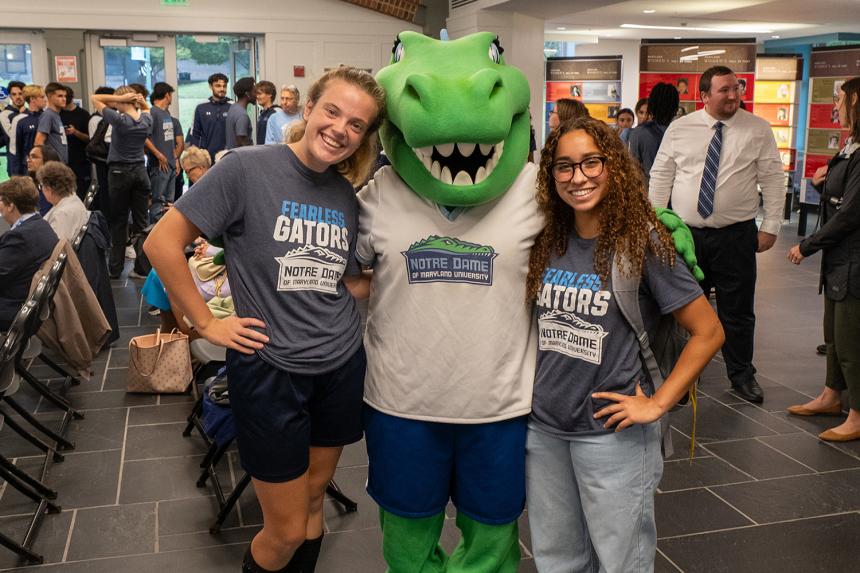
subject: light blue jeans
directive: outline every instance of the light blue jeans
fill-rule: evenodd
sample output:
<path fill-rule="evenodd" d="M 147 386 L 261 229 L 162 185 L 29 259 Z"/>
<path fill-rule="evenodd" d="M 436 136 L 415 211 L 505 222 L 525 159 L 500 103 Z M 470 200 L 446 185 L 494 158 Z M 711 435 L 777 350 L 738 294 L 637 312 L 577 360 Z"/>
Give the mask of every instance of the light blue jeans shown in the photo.
<path fill-rule="evenodd" d="M 659 423 L 636 425 L 617 433 L 581 436 L 566 439 L 552 436 L 529 427 L 527 436 L 526 477 L 528 515 L 536 567 L 540 573 L 641 573 L 653 571 L 656 548 L 656 532 L 654 512 L 654 497 L 663 469 Z"/>

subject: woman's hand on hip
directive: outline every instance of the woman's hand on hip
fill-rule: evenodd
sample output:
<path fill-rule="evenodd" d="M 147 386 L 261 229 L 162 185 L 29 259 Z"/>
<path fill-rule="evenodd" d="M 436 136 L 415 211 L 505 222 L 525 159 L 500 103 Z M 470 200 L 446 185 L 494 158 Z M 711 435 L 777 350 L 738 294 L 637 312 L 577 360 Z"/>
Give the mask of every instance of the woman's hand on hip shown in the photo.
<path fill-rule="evenodd" d="M 265 324 L 261 320 L 254 318 L 242 318 L 232 315 L 218 320 L 213 316 L 205 325 L 198 327 L 198 331 L 205 339 L 213 344 L 232 349 L 247 354 L 251 354 L 263 348 L 264 344 L 269 342 L 269 337 L 262 333 L 252 329 L 251 327 L 265 328 Z"/>
<path fill-rule="evenodd" d="M 592 394 L 592 398 L 610 400 L 617 403 L 604 407 L 593 415 L 596 420 L 611 414 L 610 418 L 604 423 L 604 428 L 609 429 L 615 425 L 615 431 L 620 431 L 634 424 L 647 424 L 658 420 L 665 412 L 657 402 L 644 394 L 639 384 L 637 384 L 635 395 L 631 396 L 609 392 L 599 392 Z"/>

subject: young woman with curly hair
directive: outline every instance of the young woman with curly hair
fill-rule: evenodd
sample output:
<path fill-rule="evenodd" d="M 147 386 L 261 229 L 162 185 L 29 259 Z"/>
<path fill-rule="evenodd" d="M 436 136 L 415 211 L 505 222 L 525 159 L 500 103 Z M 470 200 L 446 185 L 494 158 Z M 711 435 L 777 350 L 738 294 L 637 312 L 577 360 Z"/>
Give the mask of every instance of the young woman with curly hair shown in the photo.
<path fill-rule="evenodd" d="M 719 321 L 684 263 L 677 258 L 670 233 L 659 223 L 645 193 L 642 175 L 613 131 L 603 123 L 587 117 L 565 122 L 549 138 L 541 156 L 537 200 L 547 222 L 532 251 L 527 282 L 527 298 L 536 301 L 539 343 L 532 412 L 527 440 L 527 493 L 534 554 L 538 571 L 587 571 L 628 572 L 652 571 L 656 546 L 653 497 L 662 474 L 659 420 L 678 401 L 723 343 L 723 333 Z M 661 314 L 671 313 L 692 336 L 671 373 L 656 393 L 640 362 L 638 342 L 615 302 L 610 280 L 613 258 L 629 262 L 620 266 L 624 274 L 641 276 L 639 299 L 645 325 L 651 328 Z"/>

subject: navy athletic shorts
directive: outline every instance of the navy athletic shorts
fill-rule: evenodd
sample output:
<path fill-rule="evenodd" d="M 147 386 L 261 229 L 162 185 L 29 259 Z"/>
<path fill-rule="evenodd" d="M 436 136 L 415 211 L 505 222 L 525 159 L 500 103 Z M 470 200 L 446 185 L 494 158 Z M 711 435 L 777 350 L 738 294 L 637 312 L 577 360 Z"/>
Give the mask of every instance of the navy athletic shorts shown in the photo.
<path fill-rule="evenodd" d="M 365 405 L 365 429 L 369 463 L 367 491 L 380 507 L 393 514 L 409 518 L 424 518 L 442 513 L 450 497 L 458 511 L 479 522 L 489 525 L 502 525 L 516 520 L 523 511 L 525 502 L 525 442 L 528 416 L 484 424 L 449 424 L 407 419 L 389 415 Z"/>
<path fill-rule="evenodd" d="M 243 469 L 254 478 L 267 482 L 286 482 L 300 477 L 309 467 L 309 447 L 339 447 L 359 441 L 362 437 L 362 419 L 363 389 L 366 366 L 366 353 L 362 345 L 346 363 L 334 371 L 317 375 L 299 375 L 281 370 L 269 364 L 255 354 L 250 355 L 228 350 L 227 363 L 229 398 L 236 424 L 238 448 Z"/>

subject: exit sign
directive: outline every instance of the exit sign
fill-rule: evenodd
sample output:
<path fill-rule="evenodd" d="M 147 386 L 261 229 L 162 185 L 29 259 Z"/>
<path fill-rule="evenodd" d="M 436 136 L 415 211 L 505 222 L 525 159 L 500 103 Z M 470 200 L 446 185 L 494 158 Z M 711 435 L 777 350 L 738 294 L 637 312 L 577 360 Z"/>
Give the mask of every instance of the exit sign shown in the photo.
<path fill-rule="evenodd" d="M 186 7 L 190 5 L 190 0 L 161 0 L 161 5 L 164 6 L 179 7 L 177 6 Z"/>

